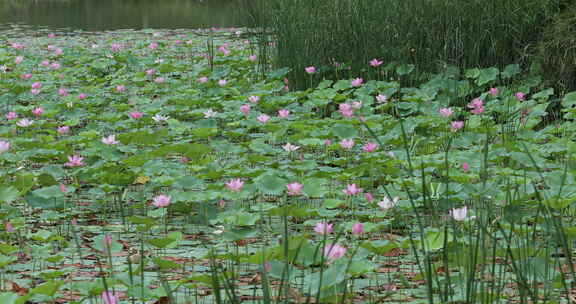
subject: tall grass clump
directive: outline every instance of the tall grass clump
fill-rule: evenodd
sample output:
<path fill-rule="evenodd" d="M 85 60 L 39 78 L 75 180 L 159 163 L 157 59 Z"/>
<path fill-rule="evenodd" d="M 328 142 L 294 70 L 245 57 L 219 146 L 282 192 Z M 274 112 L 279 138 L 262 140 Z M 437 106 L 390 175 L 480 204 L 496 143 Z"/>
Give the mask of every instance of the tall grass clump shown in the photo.
<path fill-rule="evenodd" d="M 309 83 L 303 67 L 314 66 L 321 68 L 316 76 L 316 82 L 326 77 L 360 77 L 379 78 L 387 76 L 384 72 L 396 64 L 414 64 L 422 74 L 437 72 L 449 65 L 468 68 L 493 66 L 501 68 L 510 63 L 521 63 L 528 64 L 536 53 L 536 46 L 545 27 L 553 22 L 556 15 L 574 1 L 568 0 L 473 0 L 469 1 L 449 0 L 408 0 L 404 1 L 382 0 L 365 1 L 361 0 L 336 1 L 332 0 L 269 0 L 260 9 L 262 14 L 260 28 L 272 29 L 276 43 L 276 65 L 291 67 L 291 78 L 297 87 L 304 87 Z M 369 66 L 369 61 L 376 58 L 385 63 L 377 68 Z"/>
<path fill-rule="evenodd" d="M 559 89 L 559 93 L 564 93 L 576 89 L 576 54 L 575 50 L 576 40 L 576 6 L 571 6 L 563 11 L 555 20 L 544 29 L 543 36 L 538 45 L 537 49 L 539 69 L 549 83 Z"/>

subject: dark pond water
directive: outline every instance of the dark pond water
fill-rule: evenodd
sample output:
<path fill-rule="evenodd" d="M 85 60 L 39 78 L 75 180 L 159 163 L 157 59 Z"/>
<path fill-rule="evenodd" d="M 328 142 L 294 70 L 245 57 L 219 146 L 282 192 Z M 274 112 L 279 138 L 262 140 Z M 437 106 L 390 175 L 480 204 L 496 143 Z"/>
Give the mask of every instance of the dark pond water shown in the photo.
<path fill-rule="evenodd" d="M 238 0 L 95 0 L 0 0 L 0 30 L 5 29 L 17 28 L 79 30 L 95 31 L 125 29 L 162 28 L 174 29 L 179 28 L 236 27 L 245 25 L 244 19 L 240 12 Z"/>

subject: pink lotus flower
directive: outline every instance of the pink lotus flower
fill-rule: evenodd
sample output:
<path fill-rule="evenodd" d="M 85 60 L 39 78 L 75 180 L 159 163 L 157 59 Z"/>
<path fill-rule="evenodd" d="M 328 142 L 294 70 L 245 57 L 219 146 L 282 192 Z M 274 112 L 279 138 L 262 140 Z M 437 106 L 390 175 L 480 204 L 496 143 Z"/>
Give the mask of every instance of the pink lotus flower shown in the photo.
<path fill-rule="evenodd" d="M 515 92 L 515 96 L 519 101 L 523 101 L 525 98 L 525 94 L 522 92 L 517 92 L 516 94 Z"/>
<path fill-rule="evenodd" d="M 221 79 L 218 81 L 218 85 L 222 87 L 226 85 L 227 84 L 227 80 L 223 79 Z"/>
<path fill-rule="evenodd" d="M 283 146 L 282 146 L 284 150 L 288 152 L 292 152 L 297 150 L 301 147 L 294 145 L 290 144 L 292 143 L 288 143 Z"/>
<path fill-rule="evenodd" d="M 251 95 L 253 96 L 249 96 L 248 98 L 248 102 L 249 101 L 253 103 L 256 103 L 261 99 L 257 96 Z"/>
<path fill-rule="evenodd" d="M 358 101 L 353 101 L 352 104 L 352 108 L 355 109 L 360 109 L 362 106 L 362 102 Z"/>
<path fill-rule="evenodd" d="M 378 103 L 386 103 L 388 101 L 388 97 L 385 95 L 379 94 L 375 97 Z"/>
<path fill-rule="evenodd" d="M 467 106 L 467 107 L 472 109 L 471 113 L 478 115 L 484 112 L 483 102 L 481 99 L 477 98 L 475 99 L 473 99 Z"/>
<path fill-rule="evenodd" d="M 399 201 L 399 197 L 394 197 L 391 201 L 388 197 L 384 197 L 383 200 L 378 203 L 378 205 L 381 209 L 385 211 L 390 209 L 394 207 L 397 203 Z"/>
<path fill-rule="evenodd" d="M 19 64 L 23 62 L 24 58 L 23 56 L 17 56 L 14 61 L 16 63 L 14 64 Z"/>
<path fill-rule="evenodd" d="M 352 88 L 353 87 L 358 87 L 362 85 L 363 81 L 363 79 L 361 78 L 356 78 L 351 81 Z"/>
<path fill-rule="evenodd" d="M 54 38 L 57 36 L 53 33 L 49 33 L 48 36 L 48 38 Z"/>
<path fill-rule="evenodd" d="M 129 116 L 134 119 L 138 119 L 142 117 L 143 115 L 143 113 L 138 111 L 133 111 L 128 113 Z"/>
<path fill-rule="evenodd" d="M 458 131 L 460 129 L 464 126 L 464 122 L 462 121 L 454 121 L 452 122 L 451 123 L 451 130 L 454 132 Z"/>
<path fill-rule="evenodd" d="M 159 77 L 155 78 L 154 82 L 158 84 L 163 83 L 165 82 L 165 78 L 163 77 Z"/>
<path fill-rule="evenodd" d="M 257 60 L 257 56 L 255 55 L 250 55 L 248 58 L 249 60 L 253 62 Z"/>
<path fill-rule="evenodd" d="M 73 167 L 82 166 L 85 164 L 82 162 L 84 158 L 78 155 L 71 155 L 73 156 L 68 156 L 68 162 L 64 164 L 64 165 L 68 167 Z"/>
<path fill-rule="evenodd" d="M 146 75 L 151 76 L 155 74 L 156 73 L 155 69 L 149 69 L 147 70 L 146 71 Z"/>
<path fill-rule="evenodd" d="M 484 107 L 479 107 L 477 108 L 473 108 L 475 109 L 471 110 L 471 114 L 472 113 L 476 115 L 482 114 L 484 111 Z"/>
<path fill-rule="evenodd" d="M 38 108 L 34 108 L 31 112 L 34 116 L 38 117 L 42 115 L 44 113 L 44 109 L 41 107 L 36 107 Z"/>
<path fill-rule="evenodd" d="M 227 49 L 226 45 L 223 45 L 219 47 L 218 50 L 220 52 L 225 55 L 229 55 L 230 53 L 231 52 Z"/>
<path fill-rule="evenodd" d="M 33 84 L 32 82 L 31 88 L 34 89 L 40 89 L 42 86 L 43 85 L 39 82 L 34 82 Z"/>
<path fill-rule="evenodd" d="M 447 118 L 448 117 L 449 117 L 453 114 L 453 110 L 450 108 L 441 108 L 439 111 L 440 115 Z"/>
<path fill-rule="evenodd" d="M 200 83 L 204 83 L 208 82 L 208 77 L 201 77 L 196 80 Z"/>
<path fill-rule="evenodd" d="M 338 259 L 343 257 L 346 253 L 347 251 L 346 247 L 344 247 L 338 244 L 329 244 L 324 247 L 323 252 L 325 258 L 330 262 L 331 262 Z"/>
<path fill-rule="evenodd" d="M 483 100 L 479 99 L 480 98 L 475 98 L 466 106 L 469 108 L 475 108 L 482 107 L 483 105 Z"/>
<path fill-rule="evenodd" d="M 153 43 L 150 43 L 148 47 L 150 50 L 154 50 L 157 49 L 158 45 L 156 42 L 151 42 Z"/>
<path fill-rule="evenodd" d="M 376 59 L 372 59 L 370 62 L 370 65 L 373 67 L 377 67 L 381 65 L 383 62 L 384 61 L 379 61 L 379 60 L 375 58 Z"/>
<path fill-rule="evenodd" d="M 65 194 L 66 192 L 66 188 L 64 184 L 62 183 L 60 183 L 59 186 L 59 190 L 63 193 Z"/>
<path fill-rule="evenodd" d="M 69 94 L 68 93 L 67 89 L 63 88 L 59 88 L 58 90 L 58 94 L 63 97 L 65 97 Z"/>
<path fill-rule="evenodd" d="M 232 180 L 225 184 L 226 188 L 234 192 L 239 192 L 242 188 L 244 184 L 244 182 L 239 179 L 232 179 Z"/>
<path fill-rule="evenodd" d="M 299 195 L 301 192 L 303 188 L 303 185 L 297 182 L 294 182 L 286 185 L 287 190 L 287 194 L 292 196 Z"/>
<path fill-rule="evenodd" d="M 104 303 L 105 304 L 119 304 L 119 301 L 118 296 L 111 292 L 104 291 L 101 295 L 101 298 Z"/>
<path fill-rule="evenodd" d="M 13 224 L 11 222 L 7 221 L 4 226 L 5 227 L 5 231 L 8 233 L 12 233 L 14 230 Z"/>
<path fill-rule="evenodd" d="M 36 95 L 40 94 L 41 90 L 40 92 L 40 89 L 31 89 L 30 92 L 31 94 Z"/>
<path fill-rule="evenodd" d="M 467 206 L 465 206 L 461 208 L 456 208 L 451 210 L 450 213 L 451 216 L 457 221 L 463 221 L 467 219 Z"/>
<path fill-rule="evenodd" d="M 44 67 L 48 67 L 50 65 L 50 61 L 48 60 L 44 60 L 41 62 L 41 66 Z"/>
<path fill-rule="evenodd" d="M 314 230 L 315 232 L 320 235 L 329 234 L 333 232 L 333 224 L 331 224 L 324 222 L 319 222 L 315 225 Z"/>
<path fill-rule="evenodd" d="M 345 149 L 351 149 L 354 145 L 355 144 L 353 139 L 344 139 L 339 142 L 340 146 Z"/>
<path fill-rule="evenodd" d="M 290 111 L 286 109 L 282 109 L 278 111 L 278 116 L 282 118 L 286 118 L 290 115 Z"/>
<path fill-rule="evenodd" d="M 500 93 L 499 92 L 498 88 L 492 87 L 494 88 L 490 88 L 489 90 L 489 94 L 495 97 L 496 96 Z"/>
<path fill-rule="evenodd" d="M 262 114 L 258 116 L 257 119 L 259 122 L 264 123 L 268 122 L 268 121 L 270 118 L 271 117 L 265 114 Z"/>
<path fill-rule="evenodd" d="M 107 234 L 105 234 L 102 240 L 102 242 L 105 248 L 111 248 L 113 241 L 111 236 Z"/>
<path fill-rule="evenodd" d="M 60 48 L 58 48 L 54 50 L 54 54 L 57 56 L 59 56 L 63 54 L 63 50 Z"/>
<path fill-rule="evenodd" d="M 54 51 L 56 47 L 53 45 L 48 45 L 47 48 L 48 51 Z"/>
<path fill-rule="evenodd" d="M 462 163 L 461 168 L 463 172 L 468 172 L 470 168 L 470 166 L 467 162 L 463 162 L 465 163 Z"/>
<path fill-rule="evenodd" d="M 332 141 L 330 139 L 326 139 L 324 142 L 325 147 L 326 146 L 328 146 L 332 145 Z"/>
<path fill-rule="evenodd" d="M 111 51 L 113 52 L 117 52 L 121 51 L 122 47 L 123 46 L 117 43 L 113 43 L 112 45 L 111 43 Z"/>
<path fill-rule="evenodd" d="M 56 70 L 60 69 L 61 66 L 60 63 L 56 62 L 52 62 L 54 63 L 51 63 L 50 67 L 52 70 Z"/>
<path fill-rule="evenodd" d="M 5 152 L 9 150 L 10 148 L 10 142 L 6 141 L 0 141 L 0 154 Z"/>
<path fill-rule="evenodd" d="M 116 91 L 120 93 L 125 91 L 125 86 L 123 85 L 117 85 L 116 87 Z"/>
<path fill-rule="evenodd" d="M 360 235 L 364 232 L 364 228 L 363 223 L 362 223 L 358 222 L 360 223 L 355 223 L 352 227 L 352 234 L 356 235 Z"/>
<path fill-rule="evenodd" d="M 348 184 L 346 188 L 347 189 L 341 190 L 347 195 L 353 196 L 358 194 L 362 192 L 362 189 L 357 187 L 358 186 L 354 183 L 355 184 Z"/>
<path fill-rule="evenodd" d="M 24 48 L 24 45 L 20 43 L 15 43 L 17 42 L 13 43 L 12 42 L 11 47 L 17 50 L 20 50 Z"/>
<path fill-rule="evenodd" d="M 363 151 L 366 152 L 372 152 L 378 149 L 378 144 L 373 142 L 367 142 L 362 148 Z"/>
<path fill-rule="evenodd" d="M 240 109 L 241 112 L 246 115 L 249 113 L 251 108 L 250 105 L 246 104 L 245 104 L 241 106 Z"/>
<path fill-rule="evenodd" d="M 5 116 L 7 120 L 12 120 L 17 118 L 18 116 L 16 112 L 8 112 Z"/>
<path fill-rule="evenodd" d="M 57 132 L 61 135 L 67 134 L 69 132 L 70 128 L 69 126 L 60 126 L 57 128 Z"/>
<path fill-rule="evenodd" d="M 160 195 L 155 197 L 154 196 L 152 204 L 157 207 L 167 207 L 171 202 L 171 197 L 169 196 L 164 195 Z"/>
<path fill-rule="evenodd" d="M 309 74 L 312 74 L 316 72 L 316 68 L 313 66 L 308 66 L 310 67 L 305 67 L 305 72 Z"/>
<path fill-rule="evenodd" d="M 108 145 L 115 145 L 120 143 L 115 139 L 115 135 L 110 135 L 106 137 L 103 137 L 101 140 L 101 141 L 103 144 Z"/>
<path fill-rule="evenodd" d="M 368 192 L 364 194 L 364 196 L 367 202 L 369 202 L 369 203 L 373 201 L 374 199 L 373 195 L 370 193 Z"/>
<path fill-rule="evenodd" d="M 351 105 L 346 103 L 342 103 L 344 104 L 339 104 L 339 113 L 343 116 L 348 118 L 353 117 L 354 113 L 354 111 Z"/>
<path fill-rule="evenodd" d="M 25 118 L 23 119 L 22 119 L 16 123 L 18 125 L 16 126 L 24 127 L 28 127 L 30 126 L 35 122 L 26 118 Z"/>
<path fill-rule="evenodd" d="M 21 75 L 21 79 L 24 80 L 28 80 L 32 78 L 34 76 L 30 73 L 26 73 L 26 74 Z"/>

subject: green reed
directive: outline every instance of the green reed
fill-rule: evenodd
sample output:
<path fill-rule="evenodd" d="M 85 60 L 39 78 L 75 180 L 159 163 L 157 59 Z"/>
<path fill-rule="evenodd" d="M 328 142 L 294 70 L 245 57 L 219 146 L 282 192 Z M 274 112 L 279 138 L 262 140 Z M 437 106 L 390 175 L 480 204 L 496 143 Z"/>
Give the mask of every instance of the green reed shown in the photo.
<path fill-rule="evenodd" d="M 365 1 L 361 0 L 336 1 L 331 0 L 270 0 L 252 9 L 254 22 L 262 29 L 271 30 L 277 43 L 275 63 L 279 66 L 292 68 L 290 78 L 294 82 L 293 87 L 308 87 L 304 66 L 315 66 L 320 68 L 316 83 L 325 78 L 369 77 L 379 76 L 385 75 L 386 69 L 401 63 L 416 64 L 420 76 L 435 72 L 448 66 L 467 67 L 502 67 L 511 63 L 528 64 L 536 54 L 536 46 L 545 27 L 552 22 L 563 7 L 564 0 L 473 0 L 469 1 L 447 0 L 408 0 L 404 1 L 384 0 Z M 377 68 L 369 66 L 369 60 L 377 58 L 385 63 Z"/>

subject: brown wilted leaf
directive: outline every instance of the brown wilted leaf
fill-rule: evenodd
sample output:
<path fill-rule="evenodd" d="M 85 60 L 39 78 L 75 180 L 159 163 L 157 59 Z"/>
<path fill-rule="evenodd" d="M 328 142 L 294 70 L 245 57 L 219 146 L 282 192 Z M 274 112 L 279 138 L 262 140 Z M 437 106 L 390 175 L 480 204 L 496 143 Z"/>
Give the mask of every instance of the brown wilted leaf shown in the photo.
<path fill-rule="evenodd" d="M 29 289 L 20 287 L 17 283 L 13 282 L 14 281 L 5 280 L 4 283 L 4 290 L 11 291 L 18 294 L 18 295 L 23 296 L 27 294 Z"/>
<path fill-rule="evenodd" d="M 155 302 L 153 303 L 155 304 L 171 304 L 168 297 L 166 296 L 162 297 L 161 297 Z"/>

